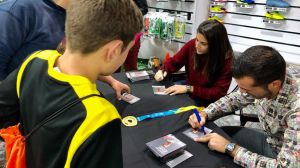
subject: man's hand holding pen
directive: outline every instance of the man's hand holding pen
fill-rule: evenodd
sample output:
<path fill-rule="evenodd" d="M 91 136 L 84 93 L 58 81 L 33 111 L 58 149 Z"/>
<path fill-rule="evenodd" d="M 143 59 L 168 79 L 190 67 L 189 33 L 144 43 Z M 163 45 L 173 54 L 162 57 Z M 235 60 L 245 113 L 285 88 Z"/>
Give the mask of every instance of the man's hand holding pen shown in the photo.
<path fill-rule="evenodd" d="M 201 116 L 200 116 L 198 111 L 195 107 L 195 109 L 193 109 L 195 115 L 197 119 L 198 123 L 200 123 L 200 130 L 199 128 L 200 132 L 203 132 L 205 136 L 206 133 L 204 129 L 204 127 L 205 126 L 201 125 Z"/>
<path fill-rule="evenodd" d="M 208 144 L 208 148 L 213 151 L 217 151 L 223 153 L 225 153 L 226 146 L 231 142 L 227 140 L 227 139 L 217 133 L 210 133 L 201 137 L 195 138 L 194 141 L 199 142 L 206 143 Z M 205 124 L 208 117 L 208 115 L 203 111 L 202 111 L 199 113 L 195 108 L 194 110 L 194 114 L 192 114 L 189 118 L 189 123 L 192 127 L 194 129 L 200 129 L 200 132 L 202 132 L 205 134 L 203 125 Z M 236 152 L 239 147 L 240 146 L 236 145 L 234 152 L 232 152 L 230 156 L 235 157 L 236 153 Z"/>
<path fill-rule="evenodd" d="M 193 114 L 190 116 L 188 121 L 192 128 L 195 129 L 200 129 L 206 122 L 207 118 L 207 114 L 204 112 L 203 111 L 199 113 L 197 110 L 194 110 L 194 114 Z M 196 114 L 198 114 L 198 119 L 196 115 Z"/>

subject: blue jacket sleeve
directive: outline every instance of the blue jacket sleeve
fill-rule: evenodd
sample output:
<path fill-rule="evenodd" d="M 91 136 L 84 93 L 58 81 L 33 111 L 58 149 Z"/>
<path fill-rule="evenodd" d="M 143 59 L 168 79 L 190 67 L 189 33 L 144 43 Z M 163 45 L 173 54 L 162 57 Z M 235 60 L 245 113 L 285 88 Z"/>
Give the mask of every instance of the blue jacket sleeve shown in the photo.
<path fill-rule="evenodd" d="M 13 14 L 6 11 L 0 11 L 0 18 L 1 22 L 0 31 L 0 81 L 4 79 L 8 74 L 8 70 L 7 72 L 8 66 L 9 64 L 16 52 L 21 47 L 24 40 L 26 36 L 26 30 L 25 21 L 15 17 Z"/>

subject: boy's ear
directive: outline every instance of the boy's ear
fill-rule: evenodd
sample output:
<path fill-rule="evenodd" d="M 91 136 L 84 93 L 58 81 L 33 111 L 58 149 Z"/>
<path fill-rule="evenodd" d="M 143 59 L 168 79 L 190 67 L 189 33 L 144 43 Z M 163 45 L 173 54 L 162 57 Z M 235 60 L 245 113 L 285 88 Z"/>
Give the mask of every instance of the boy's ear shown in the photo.
<path fill-rule="evenodd" d="M 107 48 L 108 50 L 107 51 L 106 60 L 108 61 L 112 60 L 115 56 L 119 57 L 119 55 L 120 55 L 122 51 L 123 43 L 121 40 L 114 40 L 110 42 L 109 41 Z"/>

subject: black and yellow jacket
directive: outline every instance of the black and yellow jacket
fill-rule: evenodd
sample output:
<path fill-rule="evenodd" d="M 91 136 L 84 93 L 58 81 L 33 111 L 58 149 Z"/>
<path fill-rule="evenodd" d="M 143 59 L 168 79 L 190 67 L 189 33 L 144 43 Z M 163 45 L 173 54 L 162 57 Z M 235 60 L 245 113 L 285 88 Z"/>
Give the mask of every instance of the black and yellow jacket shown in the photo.
<path fill-rule="evenodd" d="M 115 168 L 122 167 L 122 147 L 121 134 L 120 117 L 114 106 L 102 97 L 94 96 L 83 100 L 54 118 L 38 129 L 26 140 L 26 167 L 31 168 L 67 168 L 71 167 L 86 168 L 93 167 L 98 168 Z M 0 83 L 0 125 L 11 124 L 15 122 L 21 122 L 21 131 L 23 135 L 27 135 L 32 129 L 44 119 L 60 109 L 70 102 L 88 95 L 95 94 L 100 95 L 95 84 L 90 82 L 87 78 L 63 74 L 53 69 L 56 59 L 61 55 L 55 51 L 46 50 L 38 52 L 32 55 L 22 64 L 20 68 L 9 75 L 5 80 Z"/>

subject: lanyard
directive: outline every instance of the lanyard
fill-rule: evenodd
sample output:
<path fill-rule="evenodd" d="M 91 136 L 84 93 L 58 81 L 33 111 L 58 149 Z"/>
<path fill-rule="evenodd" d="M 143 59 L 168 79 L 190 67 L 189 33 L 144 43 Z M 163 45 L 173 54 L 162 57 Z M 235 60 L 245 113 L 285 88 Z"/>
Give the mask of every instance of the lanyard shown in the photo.
<path fill-rule="evenodd" d="M 196 109 L 199 111 L 203 110 L 203 108 L 202 107 L 190 106 L 185 106 L 187 107 L 183 107 L 170 110 L 154 113 L 141 116 L 137 117 L 138 122 L 139 121 L 142 121 L 146 119 L 152 118 L 156 118 L 163 117 L 167 116 L 181 113 L 186 112 L 191 110 Z"/>
<path fill-rule="evenodd" d="M 204 107 L 189 106 L 183 107 L 169 110 L 165 111 L 158 112 L 141 116 L 137 117 L 131 116 L 124 117 L 122 121 L 125 126 L 136 126 L 138 121 L 139 122 L 140 122 L 144 120 L 149 119 L 158 118 L 168 116 L 185 112 L 195 109 L 199 110 L 197 111 L 201 111 L 205 108 Z"/>

